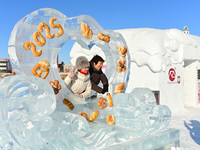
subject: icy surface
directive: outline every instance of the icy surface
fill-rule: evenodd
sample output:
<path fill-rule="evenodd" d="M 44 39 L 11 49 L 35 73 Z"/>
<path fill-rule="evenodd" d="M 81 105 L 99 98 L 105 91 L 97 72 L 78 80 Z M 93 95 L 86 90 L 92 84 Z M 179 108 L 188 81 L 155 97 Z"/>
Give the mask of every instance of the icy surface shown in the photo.
<path fill-rule="evenodd" d="M 172 144 L 178 142 L 179 132 L 166 129 L 170 122 L 171 118 L 171 111 L 167 106 L 161 105 L 157 105 L 153 93 L 148 88 L 136 88 L 130 93 L 124 93 L 129 77 L 130 60 L 129 51 L 124 58 L 115 47 L 127 47 L 124 39 L 119 33 L 112 31 L 104 30 L 94 19 L 89 16 L 80 16 L 68 18 L 63 14 L 56 10 L 50 9 L 40 9 L 24 17 L 17 23 L 12 32 L 9 43 L 9 53 L 11 62 L 17 75 L 13 77 L 5 78 L 0 82 L 0 99 L 1 103 L 0 108 L 1 115 L 0 120 L 1 129 L 0 130 L 0 148 L 3 149 L 107 149 L 116 149 L 117 145 L 126 143 L 123 147 L 130 149 L 141 147 L 145 149 L 159 148 L 168 144 Z M 82 99 L 72 94 L 66 87 L 59 74 L 56 61 L 57 54 L 62 46 L 71 39 L 77 41 L 83 49 L 82 54 L 86 56 L 89 50 L 95 45 L 101 49 L 104 55 L 106 62 L 105 73 L 109 81 L 109 92 L 112 98 L 113 106 L 109 106 L 107 94 L 98 94 L 97 97 L 92 97 L 88 99 Z M 52 39 L 47 37 L 44 32 L 40 32 L 44 38 L 35 37 L 41 42 L 46 40 L 45 45 L 41 45 L 33 35 L 38 30 L 38 25 L 43 22 L 50 26 L 50 33 L 60 33 L 60 29 L 56 28 L 51 28 L 49 21 L 56 16 L 55 26 L 62 26 L 64 33 L 60 36 L 56 36 Z M 81 32 L 81 22 L 87 23 L 93 31 L 93 35 L 91 39 L 86 39 Z M 127 70 L 121 73 L 117 73 L 117 61 L 125 58 Z M 90 122 L 83 117 L 79 115 L 80 111 L 86 113 L 89 118 L 96 109 L 99 113 L 95 120 Z M 34 50 L 25 50 L 24 45 L 27 41 L 35 43 L 36 47 L 36 53 L 42 51 L 42 55 L 35 54 Z M 96 35 L 100 32 L 110 36 L 110 42 L 108 43 L 98 39 Z M 97 104 L 100 97 L 105 98 L 107 105 L 103 110 Z M 107 116 L 112 113 L 115 118 L 115 124 L 111 125 L 107 124 Z M 117 85 L 125 82 L 124 90 L 122 89 L 121 93 L 115 94 L 115 89 Z M 57 83 L 61 88 L 50 87 L 52 82 Z M 67 98 L 72 104 L 68 105 L 65 103 Z M 138 138 L 138 141 L 135 147 L 133 140 Z M 158 139 L 165 142 L 159 144 Z M 173 133 L 177 136 L 172 137 Z"/>

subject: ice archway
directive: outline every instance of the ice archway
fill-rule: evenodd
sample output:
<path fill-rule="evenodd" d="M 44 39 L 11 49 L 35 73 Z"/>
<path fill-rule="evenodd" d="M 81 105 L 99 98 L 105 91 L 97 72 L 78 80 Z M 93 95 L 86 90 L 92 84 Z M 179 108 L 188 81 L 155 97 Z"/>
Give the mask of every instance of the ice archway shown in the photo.
<path fill-rule="evenodd" d="M 56 59 L 59 51 L 65 43 L 71 40 L 74 40 L 80 44 L 85 49 L 89 50 L 95 45 L 102 49 L 106 57 L 107 69 L 106 67 L 105 73 L 109 79 L 110 88 L 109 92 L 112 94 L 116 85 L 127 81 L 129 74 L 129 63 L 130 57 L 127 51 L 125 59 L 127 68 L 125 72 L 117 73 L 117 60 L 123 59 L 118 52 L 117 47 L 127 47 L 125 41 L 122 36 L 118 33 L 110 30 L 104 30 L 92 17 L 84 15 L 79 16 L 75 17 L 69 18 L 60 12 L 56 10 L 48 8 L 43 8 L 45 9 L 40 9 L 26 16 L 19 21 L 15 26 L 12 32 L 9 43 L 9 52 L 11 63 L 16 73 L 22 75 L 33 76 L 32 70 L 41 60 L 45 60 L 49 62 L 50 67 L 50 71 L 45 80 L 50 81 L 59 80 L 62 87 L 61 91 L 57 95 L 57 101 L 62 100 L 65 92 L 65 97 L 69 97 L 78 101 L 82 101 L 72 94 L 65 86 L 60 77 L 58 72 Z M 81 26 L 81 22 L 86 23 L 92 29 L 93 35 L 91 39 L 87 39 L 83 36 Z M 24 46 L 26 42 L 31 42 L 35 44 L 36 49 L 36 53 L 42 52 L 41 56 L 35 56 L 33 50 L 25 50 L 25 46 Z M 54 38 L 49 38 L 46 34 L 47 29 L 43 28 L 44 31 L 38 31 L 41 23 L 44 23 L 48 25 L 50 29 L 50 35 L 54 34 Z M 54 24 L 59 24 L 63 29 L 63 34 L 59 36 L 55 35 L 60 33 L 60 28 L 52 28 L 50 21 L 54 16 L 58 19 L 54 21 Z M 97 38 L 98 33 L 102 33 L 110 37 L 110 41 L 108 43 Z M 39 41 L 44 43 L 44 45 L 40 45 Z M 39 36 L 36 36 L 36 31 Z M 86 52 L 82 51 L 83 55 Z M 45 71 L 41 76 L 44 76 Z M 37 73 L 38 69 L 34 72 Z"/>

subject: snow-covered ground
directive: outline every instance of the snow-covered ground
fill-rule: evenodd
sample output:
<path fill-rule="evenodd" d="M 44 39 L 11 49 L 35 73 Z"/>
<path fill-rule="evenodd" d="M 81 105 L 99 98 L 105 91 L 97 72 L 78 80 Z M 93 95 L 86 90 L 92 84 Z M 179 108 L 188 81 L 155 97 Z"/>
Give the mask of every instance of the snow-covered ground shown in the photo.
<path fill-rule="evenodd" d="M 196 108 L 186 108 L 183 110 L 175 112 L 172 114 L 172 118 L 169 128 L 173 128 L 181 130 L 180 131 L 180 149 L 183 150 L 200 150 L 200 107 Z"/>

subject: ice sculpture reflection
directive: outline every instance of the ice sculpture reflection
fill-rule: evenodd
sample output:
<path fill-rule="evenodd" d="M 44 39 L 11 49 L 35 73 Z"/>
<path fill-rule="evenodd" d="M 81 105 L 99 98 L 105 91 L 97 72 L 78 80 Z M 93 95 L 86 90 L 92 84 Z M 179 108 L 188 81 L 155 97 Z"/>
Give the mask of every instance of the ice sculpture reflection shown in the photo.
<path fill-rule="evenodd" d="M 120 148 L 135 149 L 139 148 L 132 143 L 134 139 L 160 131 L 165 130 L 170 121 L 171 115 L 170 109 L 166 106 L 156 105 L 155 98 L 150 90 L 145 88 L 135 89 L 130 93 L 124 93 L 128 79 L 130 65 L 129 63 L 130 57 L 128 52 L 122 53 L 118 48 L 127 46 L 121 34 L 112 31 L 104 30 L 94 19 L 89 16 L 79 16 L 68 19 L 65 15 L 54 9 L 45 8 L 36 11 L 22 18 L 15 26 L 12 32 L 9 43 L 9 54 L 11 62 L 17 74 L 16 76 L 3 79 L 0 84 L 1 91 L 1 95 L 0 99 L 1 103 L 0 107 L 1 113 L 0 124 L 2 127 L 0 130 L 0 148 L 3 149 L 113 149 Z M 100 97 L 108 100 L 107 95 L 98 95 L 98 97 L 87 99 L 81 99 L 73 94 L 67 89 L 62 80 L 57 69 L 56 58 L 61 47 L 69 40 L 74 40 L 79 43 L 82 47 L 89 50 L 95 45 L 102 49 L 106 57 L 107 66 L 105 73 L 109 80 L 109 93 L 111 94 L 113 102 L 113 107 L 108 106 L 103 109 L 96 105 Z M 159 136 L 153 136 L 150 141 L 140 142 L 145 150 L 148 147 L 158 148 L 162 146 L 158 140 Z M 97 118 L 92 122 L 87 121 L 85 118 L 79 115 L 80 111 L 86 113 L 89 117 L 95 110 L 99 112 Z M 106 122 L 108 114 L 113 114 L 115 118 L 115 125 L 109 125 Z M 177 140 L 177 138 L 172 139 L 169 132 L 162 139 L 167 138 L 164 142 L 165 145 Z M 91 28 L 87 34 L 83 34 L 81 26 L 83 22 Z M 62 87 L 53 90 L 50 84 L 51 81 Z M 123 84 L 123 89 L 116 95 L 116 86 Z M 110 39 L 99 38 L 99 33 L 103 33 L 105 37 L 109 35 Z M 119 65 L 120 61 L 126 63 L 126 70 L 123 65 Z M 42 31 L 40 25 L 46 31 Z"/>

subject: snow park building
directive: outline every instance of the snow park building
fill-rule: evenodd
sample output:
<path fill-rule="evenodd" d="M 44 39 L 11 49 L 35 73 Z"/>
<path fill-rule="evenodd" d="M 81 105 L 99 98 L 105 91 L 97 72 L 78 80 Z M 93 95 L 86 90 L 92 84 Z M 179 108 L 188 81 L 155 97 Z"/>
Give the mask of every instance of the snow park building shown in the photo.
<path fill-rule="evenodd" d="M 189 30 L 185 27 L 183 31 L 176 29 L 168 29 L 164 30 L 147 28 L 127 29 L 117 30 L 114 32 L 119 32 L 124 38 L 127 44 L 131 60 L 129 80 L 127 88 L 125 93 L 130 93 L 133 89 L 138 87 L 147 88 L 151 89 L 154 93 L 156 97 L 158 104 L 162 105 L 166 105 L 170 108 L 172 112 L 182 109 L 185 107 L 194 107 L 198 106 L 199 99 L 198 96 L 199 83 L 198 78 L 198 71 L 200 74 L 200 66 L 199 62 L 200 58 L 200 37 L 189 34 Z M 72 64 L 79 55 L 83 55 L 80 44 L 75 43 L 71 50 L 70 55 L 72 57 Z M 87 52 L 85 56 L 90 60 L 93 56 L 95 54 L 101 55 L 105 60 L 104 52 L 98 46 L 93 46 L 90 52 Z"/>

